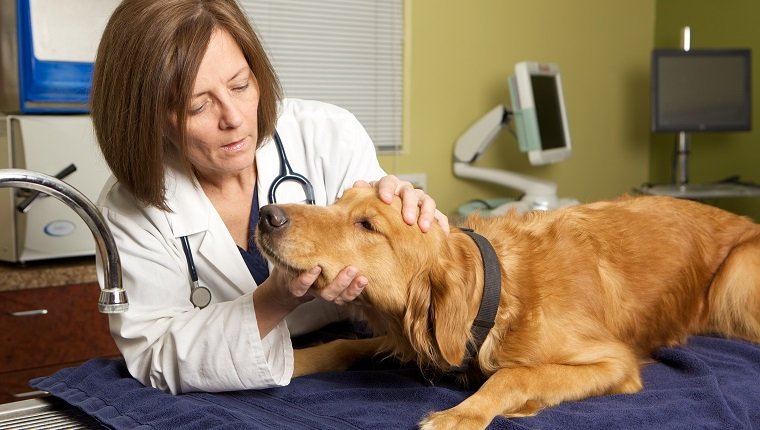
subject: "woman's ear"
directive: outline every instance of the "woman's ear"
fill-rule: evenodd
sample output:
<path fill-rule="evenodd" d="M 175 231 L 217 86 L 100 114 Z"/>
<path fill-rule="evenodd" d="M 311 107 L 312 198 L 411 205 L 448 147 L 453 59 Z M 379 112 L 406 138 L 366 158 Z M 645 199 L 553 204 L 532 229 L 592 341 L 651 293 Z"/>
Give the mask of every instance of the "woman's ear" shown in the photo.
<path fill-rule="evenodd" d="M 171 143 L 174 147 L 179 149 L 179 145 L 180 135 L 178 124 L 179 119 L 176 111 L 170 110 L 167 114 L 163 124 L 162 125 L 163 129 L 163 133 L 165 142 Z"/>

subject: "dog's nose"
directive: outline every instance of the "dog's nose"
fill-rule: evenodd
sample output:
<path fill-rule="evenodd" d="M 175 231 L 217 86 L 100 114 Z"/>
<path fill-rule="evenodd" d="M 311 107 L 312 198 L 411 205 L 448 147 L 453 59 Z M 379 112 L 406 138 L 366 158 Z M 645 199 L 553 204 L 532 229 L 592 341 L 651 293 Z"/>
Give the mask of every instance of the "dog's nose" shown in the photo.
<path fill-rule="evenodd" d="M 288 217 L 284 210 L 276 205 L 266 205 L 260 209 L 260 217 L 258 225 L 261 230 L 266 233 L 272 233 L 285 227 L 288 223 Z"/>

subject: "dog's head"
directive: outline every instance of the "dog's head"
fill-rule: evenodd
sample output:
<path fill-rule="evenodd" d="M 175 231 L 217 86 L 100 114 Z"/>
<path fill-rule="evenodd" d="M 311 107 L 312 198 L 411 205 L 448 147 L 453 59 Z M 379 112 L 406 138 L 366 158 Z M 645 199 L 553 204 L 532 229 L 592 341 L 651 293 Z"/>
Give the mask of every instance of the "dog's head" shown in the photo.
<path fill-rule="evenodd" d="M 416 225 L 408 225 L 402 220 L 400 199 L 396 198 L 392 204 L 386 204 L 378 198 L 373 188 L 353 188 L 347 190 L 335 204 L 325 207 L 296 204 L 269 205 L 262 208 L 256 234 L 256 243 L 265 257 L 280 268 L 299 273 L 320 265 L 322 272 L 314 287 L 321 288 L 330 283 L 342 269 L 349 265 L 356 267 L 370 282 L 356 302 L 367 304 L 365 312 L 373 328 L 387 333 L 397 349 L 395 353 L 405 359 L 414 357 L 437 367 L 456 366 L 462 361 L 469 334 L 468 311 L 469 298 L 456 296 L 462 289 L 452 288 L 452 284 L 469 285 L 472 267 L 468 262 L 452 264 L 455 240 L 448 237 L 436 222 L 426 234 Z M 472 242 L 469 238 L 457 231 L 458 240 Z"/>
<path fill-rule="evenodd" d="M 366 188 L 351 188 L 333 205 L 326 207 L 297 204 L 268 205 L 262 208 L 256 234 L 256 242 L 261 252 L 277 266 L 299 273 L 320 265 L 322 272 L 314 287 L 321 288 L 333 280 L 342 269 L 349 265 L 356 267 L 362 275 L 368 278 L 370 287 L 363 295 L 373 304 L 382 304 L 390 310 L 401 310 L 406 304 L 406 294 L 400 294 L 408 283 L 422 267 L 428 266 L 445 239 L 442 230 L 436 225 L 427 233 L 422 233 L 417 225 L 406 225 L 401 216 L 401 201 L 397 198 L 389 206 L 378 198 L 374 189 Z"/>

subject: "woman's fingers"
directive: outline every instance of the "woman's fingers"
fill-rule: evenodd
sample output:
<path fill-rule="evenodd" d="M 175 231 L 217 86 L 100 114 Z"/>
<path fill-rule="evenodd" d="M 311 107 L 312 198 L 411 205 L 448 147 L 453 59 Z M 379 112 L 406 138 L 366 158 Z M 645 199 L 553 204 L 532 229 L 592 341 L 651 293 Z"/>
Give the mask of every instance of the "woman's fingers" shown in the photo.
<path fill-rule="evenodd" d="M 369 182 L 361 180 L 355 182 L 354 187 L 374 187 L 377 191 L 378 195 L 383 202 L 387 203 L 391 203 L 394 196 L 399 196 L 402 201 L 402 218 L 407 224 L 412 225 L 416 223 L 423 232 L 429 231 L 433 222 L 438 222 L 446 233 L 450 231 L 447 217 L 436 208 L 435 200 L 420 189 L 416 189 L 410 182 L 401 180 L 395 176 L 391 175 L 387 175 L 376 181 Z"/>
<path fill-rule="evenodd" d="M 298 297 L 302 297 L 308 293 L 312 285 L 316 280 L 321 272 L 321 267 L 317 266 L 306 272 L 303 272 L 289 284 L 290 291 L 294 296 Z"/>
<path fill-rule="evenodd" d="M 348 266 L 341 271 L 332 282 L 325 287 L 319 290 L 312 290 L 311 294 L 315 295 L 321 299 L 339 304 L 344 304 L 352 301 L 358 297 L 364 289 L 368 283 L 367 278 L 358 274 L 357 269 L 352 266 Z"/>

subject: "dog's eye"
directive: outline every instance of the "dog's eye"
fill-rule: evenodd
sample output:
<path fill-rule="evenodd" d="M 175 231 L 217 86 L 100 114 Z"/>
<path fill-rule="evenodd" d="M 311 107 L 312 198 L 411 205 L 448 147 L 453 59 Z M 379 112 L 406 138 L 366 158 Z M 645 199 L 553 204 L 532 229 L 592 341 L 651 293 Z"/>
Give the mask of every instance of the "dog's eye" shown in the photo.
<path fill-rule="evenodd" d="M 362 228 L 369 231 L 375 231 L 375 229 L 372 223 L 367 219 L 361 219 L 363 220 L 359 220 L 356 224 Z"/>

